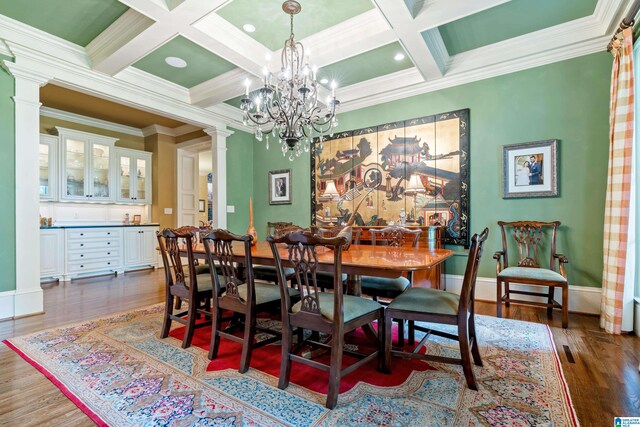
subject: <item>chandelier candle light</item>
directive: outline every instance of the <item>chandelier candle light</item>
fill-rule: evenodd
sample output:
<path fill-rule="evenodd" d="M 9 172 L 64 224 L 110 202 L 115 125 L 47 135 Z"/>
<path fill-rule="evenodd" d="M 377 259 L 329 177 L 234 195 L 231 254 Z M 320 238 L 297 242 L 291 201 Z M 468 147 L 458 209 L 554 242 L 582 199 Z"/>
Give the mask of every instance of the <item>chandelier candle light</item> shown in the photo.
<path fill-rule="evenodd" d="M 283 11 L 290 15 L 291 29 L 289 38 L 285 42 L 281 57 L 281 68 L 275 77 L 266 66 L 263 72 L 263 86 L 256 90 L 253 96 L 250 90 L 251 81 L 247 79 L 245 83 L 245 95 L 241 102 L 240 108 L 244 112 L 243 121 L 246 126 L 250 122 L 256 126 L 255 136 L 260 142 L 266 137 L 266 147 L 269 148 L 269 136 L 272 132 L 278 137 L 284 157 L 288 152 L 290 161 L 309 150 L 313 133 L 319 134 L 321 145 L 325 133 L 333 134 L 333 129 L 337 126 L 336 111 L 340 103 L 335 97 L 336 81 L 331 81 L 331 93 L 324 106 L 318 100 L 320 88 L 317 81 L 317 67 L 311 67 L 302 44 L 294 40 L 293 17 L 301 11 L 301 5 L 296 1 L 289 0 L 284 2 L 282 6 Z"/>

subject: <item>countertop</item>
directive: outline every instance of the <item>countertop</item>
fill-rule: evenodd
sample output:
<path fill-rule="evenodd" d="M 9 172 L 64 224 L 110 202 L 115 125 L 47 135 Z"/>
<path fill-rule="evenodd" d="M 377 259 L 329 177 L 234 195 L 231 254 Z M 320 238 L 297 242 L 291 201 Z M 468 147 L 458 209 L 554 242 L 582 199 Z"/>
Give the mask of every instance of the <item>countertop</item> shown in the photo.
<path fill-rule="evenodd" d="M 160 225 L 157 223 L 146 223 L 142 224 L 137 224 L 139 225 L 131 224 L 127 225 L 123 224 L 86 224 L 70 225 L 72 224 L 64 225 L 40 226 L 40 229 L 55 229 L 88 228 L 103 228 L 126 227 L 157 227 Z"/>

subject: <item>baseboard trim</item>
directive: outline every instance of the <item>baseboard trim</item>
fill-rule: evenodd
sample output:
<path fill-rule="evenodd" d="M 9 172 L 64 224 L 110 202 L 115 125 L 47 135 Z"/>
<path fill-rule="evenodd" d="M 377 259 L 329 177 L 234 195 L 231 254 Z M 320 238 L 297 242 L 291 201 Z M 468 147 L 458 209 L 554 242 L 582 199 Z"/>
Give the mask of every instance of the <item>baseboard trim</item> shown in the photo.
<path fill-rule="evenodd" d="M 634 308 L 634 331 L 636 335 L 640 336 L 640 297 L 636 297 L 635 299 Z"/>
<path fill-rule="evenodd" d="M 569 311 L 576 313 L 592 314 L 596 315 L 600 315 L 601 292 L 601 288 L 586 287 L 580 286 L 569 286 Z M 496 302 L 496 279 L 492 278 L 478 277 L 476 283 L 476 291 L 475 296 L 477 300 Z M 448 274 L 443 276 L 443 281 L 448 291 L 459 294 L 462 286 L 463 276 L 459 275 L 452 275 Z M 511 284 L 510 288 L 527 291 L 540 291 L 540 287 L 529 285 L 521 285 Z M 523 295 L 518 295 L 519 299 L 534 301 L 546 302 L 540 297 L 534 297 Z M 555 299 L 561 303 L 561 289 L 555 288 Z"/>
<path fill-rule="evenodd" d="M 14 318 L 15 312 L 15 291 L 6 291 L 4 292 L 0 292 L 0 320 L 6 320 Z"/>
<path fill-rule="evenodd" d="M 14 307 L 15 307 L 14 317 L 19 317 L 44 312 L 43 295 L 43 291 L 38 282 L 38 287 L 36 288 L 20 291 L 16 291 Z"/>

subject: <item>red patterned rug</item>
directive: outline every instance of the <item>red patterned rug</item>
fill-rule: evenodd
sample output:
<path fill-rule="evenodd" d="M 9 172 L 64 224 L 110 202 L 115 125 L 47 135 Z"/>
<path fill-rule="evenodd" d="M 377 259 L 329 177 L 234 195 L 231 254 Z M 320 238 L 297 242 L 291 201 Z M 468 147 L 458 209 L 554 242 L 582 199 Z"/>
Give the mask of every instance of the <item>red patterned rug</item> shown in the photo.
<path fill-rule="evenodd" d="M 484 366 L 474 368 L 480 390 L 474 391 L 467 389 L 461 367 L 451 365 L 394 360 L 392 375 L 377 373 L 375 361 L 367 367 L 345 376 L 337 407 L 333 411 L 325 408 L 326 377 L 319 371 L 293 363 L 292 382 L 286 390 L 278 390 L 279 344 L 274 344 L 255 351 L 250 370 L 245 374 L 237 373 L 239 345 L 223 340 L 219 359 L 212 362 L 207 359 L 208 334 L 204 329 L 197 331 L 195 345 L 188 349 L 180 349 L 181 330 L 175 328 L 167 339 L 158 339 L 162 321 L 162 304 L 150 307 L 52 329 L 4 341 L 42 373 L 100 426 L 214 426 L 219 427 L 244 426 L 578 426 L 549 328 L 544 325 L 477 315 L 477 327 Z M 427 352 L 452 357 L 457 357 L 457 343 L 434 337 L 428 340 Z M 349 345 L 362 347 L 366 344 L 362 335 L 352 334 Z"/>

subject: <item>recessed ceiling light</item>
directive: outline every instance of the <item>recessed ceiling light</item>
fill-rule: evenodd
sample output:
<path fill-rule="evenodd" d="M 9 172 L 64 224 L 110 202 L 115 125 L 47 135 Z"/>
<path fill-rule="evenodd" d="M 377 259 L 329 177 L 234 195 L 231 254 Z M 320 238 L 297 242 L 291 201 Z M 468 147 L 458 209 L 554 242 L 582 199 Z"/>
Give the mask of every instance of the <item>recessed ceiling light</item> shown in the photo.
<path fill-rule="evenodd" d="M 394 56 L 394 60 L 398 61 L 402 61 L 405 57 L 406 56 L 402 53 L 398 53 Z"/>
<path fill-rule="evenodd" d="M 176 68 L 184 68 L 187 66 L 187 62 L 184 59 L 177 57 L 170 56 L 165 58 L 165 62 L 169 65 Z"/>
<path fill-rule="evenodd" d="M 250 24 L 244 24 L 243 26 L 243 30 L 246 32 L 251 33 L 255 32 L 256 29 L 254 25 Z"/>
<path fill-rule="evenodd" d="M 320 81 L 321 84 L 326 84 L 330 81 L 326 78 L 322 78 Z"/>

